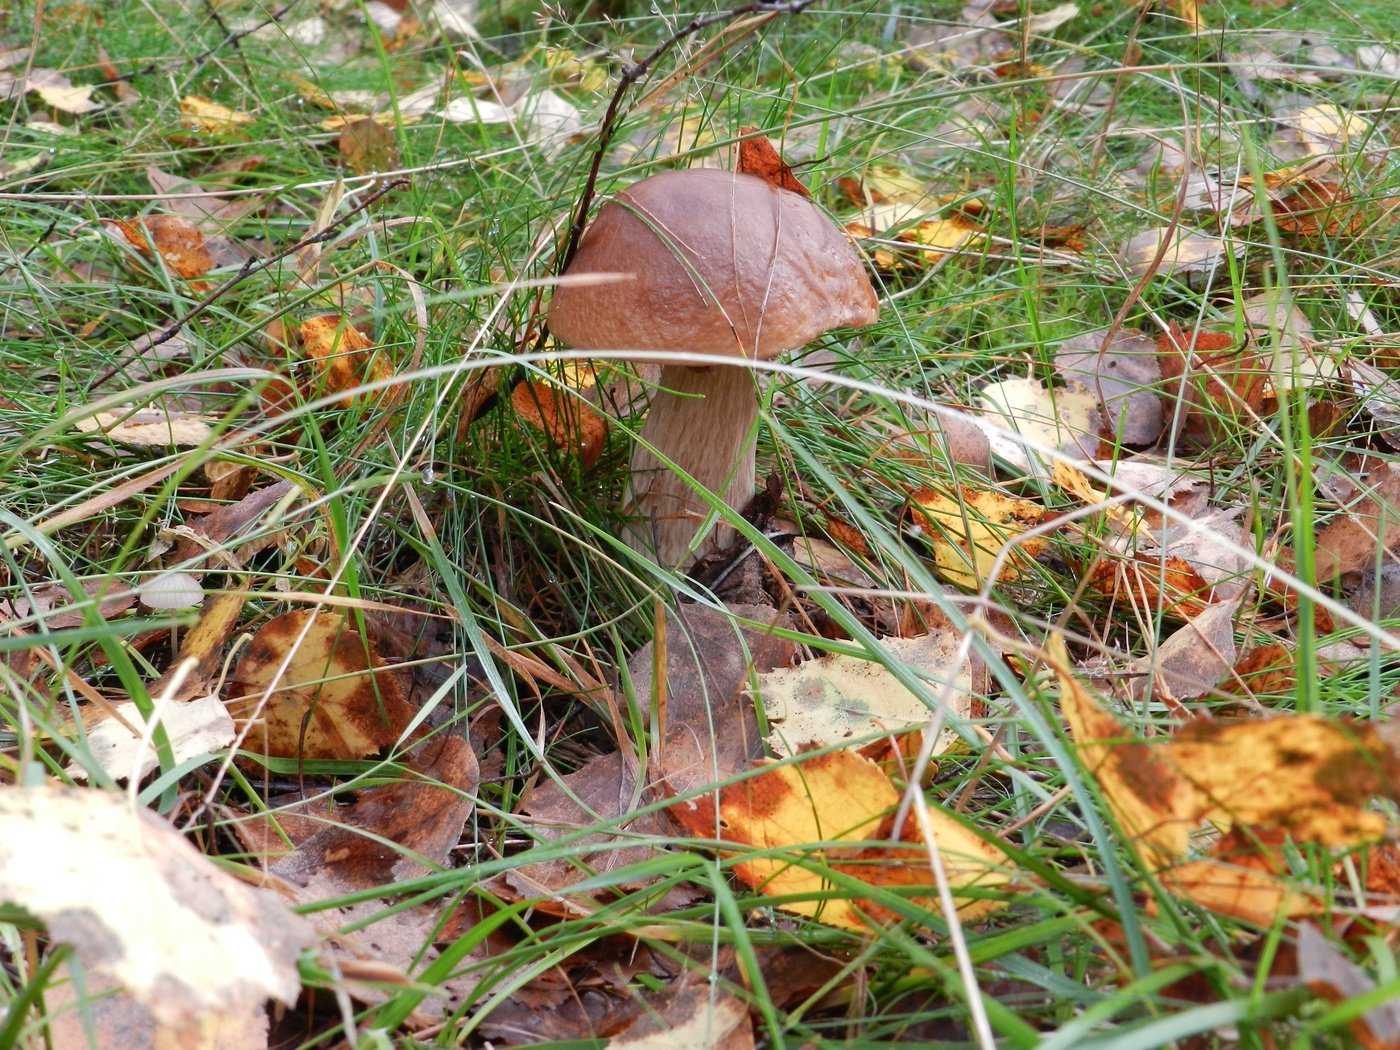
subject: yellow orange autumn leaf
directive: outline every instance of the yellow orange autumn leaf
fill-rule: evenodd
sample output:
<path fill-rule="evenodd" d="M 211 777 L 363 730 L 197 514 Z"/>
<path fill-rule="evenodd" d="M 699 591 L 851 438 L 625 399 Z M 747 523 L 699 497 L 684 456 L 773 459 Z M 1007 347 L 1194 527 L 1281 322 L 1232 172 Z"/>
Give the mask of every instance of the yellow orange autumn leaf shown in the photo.
<path fill-rule="evenodd" d="M 967 589 L 975 589 L 983 583 L 991 572 L 1001 551 L 1042 519 L 1045 508 L 1031 501 L 1009 497 L 995 491 L 962 486 L 955 495 L 926 488 L 911 492 L 909 508 L 911 520 L 922 529 L 933 550 L 935 563 L 944 578 Z M 1000 581 L 1012 581 L 1028 568 L 1045 546 L 1043 537 L 1032 537 L 1015 543 L 1000 570 Z"/>
<path fill-rule="evenodd" d="M 264 625 L 247 645 L 233 675 L 237 695 L 228 702 L 229 712 L 246 735 L 244 748 L 271 756 L 307 759 L 353 759 L 373 755 L 397 741 L 416 713 L 405 697 L 396 674 L 384 664 L 372 646 L 341 614 L 300 610 L 279 616 Z"/>
<path fill-rule="evenodd" d="M 762 854 L 735 861 L 735 871 L 744 883 L 771 897 L 793 897 L 777 906 L 837 926 L 866 931 L 873 916 L 877 921 L 891 914 L 883 907 L 842 892 L 823 900 L 837 886 L 832 877 L 843 875 L 877 886 L 910 886 L 923 890 L 916 897 L 924 908 L 937 911 L 934 877 L 916 820 L 911 816 L 903 842 L 884 846 L 901 793 L 876 764 L 851 751 L 814 754 L 796 763 L 769 764 L 768 772 L 725 786 L 718 797 L 723 840 L 743 844 Z M 1014 874 L 1003 853 L 933 805 L 924 806 L 961 914 L 966 920 L 994 911 L 1002 902 L 984 894 L 1008 883 Z M 682 804 L 671 811 L 690 829 L 702 834 L 707 806 Z M 975 887 L 975 895 L 957 892 Z"/>
<path fill-rule="evenodd" d="M 362 332 L 339 316 L 331 314 L 311 318 L 300 326 L 302 345 L 307 356 L 323 365 L 327 390 L 338 392 L 349 390 L 365 382 L 385 380 L 393 376 L 393 371 L 382 357 L 371 353 L 376 347 Z M 338 401 L 339 407 L 349 407 L 356 398 L 348 397 Z M 377 395 L 382 399 L 384 390 Z"/>
<path fill-rule="evenodd" d="M 252 116 L 229 108 L 200 95 L 188 95 L 180 101 L 181 123 L 187 128 L 197 131 L 206 131 L 218 134 L 230 134 L 256 122 Z"/>
<path fill-rule="evenodd" d="M 594 465 L 602 454 L 607 438 L 607 422 L 578 397 L 558 391 L 553 384 L 543 381 L 522 381 L 512 390 L 512 405 L 520 421 L 543 433 L 553 447 L 567 449 L 577 456 L 581 466 L 586 469 Z"/>
<path fill-rule="evenodd" d="M 191 289 L 197 291 L 208 290 L 209 284 L 196 280 L 214 268 L 214 260 L 200 228 L 189 218 L 176 215 L 147 215 L 134 220 L 117 220 L 114 224 L 126 241 L 148 258 L 159 257 L 169 271 L 191 282 Z"/>

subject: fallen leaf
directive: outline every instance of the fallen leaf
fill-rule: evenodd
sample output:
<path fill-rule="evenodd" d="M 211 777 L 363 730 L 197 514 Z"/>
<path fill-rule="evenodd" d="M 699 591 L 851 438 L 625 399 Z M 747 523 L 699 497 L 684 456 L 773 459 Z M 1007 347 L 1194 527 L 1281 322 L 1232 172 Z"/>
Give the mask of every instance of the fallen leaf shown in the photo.
<path fill-rule="evenodd" d="M 582 469 L 588 470 L 596 463 L 605 448 L 607 436 L 607 422 L 580 397 L 557 389 L 554 383 L 539 380 L 519 382 L 512 392 L 511 401 L 517 417 L 523 423 L 543 433 L 553 447 L 567 450 L 576 456 Z"/>
<path fill-rule="evenodd" d="M 322 364 L 327 389 L 333 392 L 349 391 L 367 382 L 380 382 L 392 378 L 393 370 L 382 355 L 375 353 L 376 345 L 358 329 L 338 315 L 332 314 L 309 318 L 299 329 L 303 349 L 309 358 Z M 387 386 L 368 395 L 363 393 L 340 399 L 336 404 L 342 408 L 351 407 L 358 398 L 368 396 L 383 400 L 390 394 Z"/>
<path fill-rule="evenodd" d="M 1237 602 L 1201 606 L 1191 613 L 1186 624 L 1172 633 L 1151 653 L 1132 662 L 1129 669 L 1135 674 L 1128 692 L 1136 699 L 1155 697 L 1178 701 L 1207 695 L 1228 672 L 1236 658 L 1235 623 L 1239 610 Z"/>
<path fill-rule="evenodd" d="M 247 114 L 231 109 L 200 95 L 188 95 L 180 101 L 181 122 L 184 127 L 197 132 L 207 131 L 215 134 L 226 135 L 237 133 L 241 129 L 255 123 L 254 118 Z"/>
<path fill-rule="evenodd" d="M 1061 344 L 1055 353 L 1055 369 L 1063 378 L 1088 390 L 1100 400 L 1106 433 L 1120 443 L 1135 446 L 1147 446 L 1156 443 L 1162 433 L 1164 417 L 1160 387 L 1161 371 L 1156 342 L 1136 330 L 1122 328 L 1105 347 L 1102 335 L 1095 333 L 1072 337 Z"/>
<path fill-rule="evenodd" d="M 1021 537 L 1042 520 L 1045 510 L 1039 503 L 1007 496 L 992 490 L 961 486 L 953 493 L 921 488 L 910 494 L 908 506 L 910 520 L 932 547 L 935 563 L 941 575 L 951 583 L 970 590 L 982 586 L 997 567 L 997 558 L 1004 550 L 1008 554 L 998 571 L 998 582 L 1013 582 L 1029 569 L 1046 545 L 1044 536 Z"/>
<path fill-rule="evenodd" d="M 1071 673 L 1062 640 L 1057 634 L 1050 639 L 1047 661 L 1058 681 L 1060 710 L 1070 729 L 1081 766 L 1096 781 L 1117 822 L 1130 841 L 1145 849 L 1145 859 L 1153 870 L 1169 866 L 1185 854 L 1198 820 L 1195 811 L 1196 798 L 1191 785 L 1182 779 L 1159 744 L 1150 745 L 1134 737 Z"/>
<path fill-rule="evenodd" d="M 1385 461 L 1365 476 L 1364 489 L 1341 513 L 1317 533 L 1314 540 L 1314 571 L 1316 580 L 1324 584 L 1341 575 L 1361 570 L 1373 570 L 1377 564 L 1400 552 L 1400 466 Z"/>
<path fill-rule="evenodd" d="M 839 654 L 806 661 L 794 668 L 781 668 L 759 675 L 754 693 L 760 699 L 771 726 L 766 741 L 778 758 L 792 756 L 807 745 L 826 746 L 879 734 L 897 734 L 932 723 L 934 712 L 900 682 L 881 661 Z M 947 723 L 971 718 L 975 692 L 986 690 L 986 667 L 975 657 L 954 663 L 961 639 L 953 631 L 935 631 L 917 638 L 886 638 L 878 643 L 886 658 L 902 665 L 922 680 L 936 697 L 948 697 L 951 702 L 932 753 L 941 754 L 961 738 Z"/>
<path fill-rule="evenodd" d="M 261 1006 L 268 998 L 293 1006 L 300 991 L 296 958 L 316 941 L 307 922 L 288 911 L 271 893 L 248 886 L 215 866 L 162 819 L 135 805 L 127 795 L 87 789 L 7 786 L 0 789 L 0 899 L 16 904 L 47 924 L 52 941 L 72 945 L 86 970 L 111 978 L 151 1011 L 159 1025 L 179 1030 L 200 1026 L 204 1020 Z"/>
<path fill-rule="evenodd" d="M 127 701 L 113 705 L 118 715 L 130 724 L 142 729 L 142 738 L 136 737 L 115 718 L 105 718 L 87 730 L 86 751 L 96 765 L 114 779 L 127 779 L 137 783 L 156 768 L 158 759 L 152 740 L 153 726 L 146 722 L 135 703 Z M 209 694 L 191 701 L 166 703 L 157 708 L 155 721 L 165 728 L 177 764 L 184 764 L 197 757 L 208 756 L 231 743 L 235 736 L 234 723 L 218 696 Z M 65 770 L 76 779 L 87 779 L 88 769 L 71 762 Z"/>
<path fill-rule="evenodd" d="M 1022 435 L 1042 447 L 1060 451 L 1072 459 L 1092 459 L 1098 454 L 1102 416 L 1099 399 L 1082 384 L 1072 383 L 1062 388 L 1049 388 L 1035 379 L 1011 379 L 989 384 L 982 389 L 980 399 L 988 422 Z M 1013 462 L 1041 463 L 1043 453 L 1029 448 L 995 429 L 987 429 L 994 453 Z"/>
<path fill-rule="evenodd" d="M 204 234 L 194 222 L 182 215 L 147 215 L 135 220 L 117 220 L 114 224 L 128 242 L 149 259 L 158 257 L 168 270 L 182 278 L 191 281 L 191 289 L 197 291 L 209 290 L 208 283 L 197 280 L 214 268 L 214 260 L 205 242 Z"/>
<path fill-rule="evenodd" d="M 578 108 L 567 99 L 552 90 L 547 89 L 525 96 L 511 107 L 520 124 L 527 143 L 539 147 L 549 159 L 559 156 L 574 137 L 582 134 L 584 127 Z"/>
<path fill-rule="evenodd" d="M 196 447 L 210 442 L 213 438 L 215 421 L 205 416 L 174 411 L 165 411 L 153 406 L 142 410 L 124 410 L 93 413 L 74 422 L 75 429 L 88 434 L 103 434 L 119 444 L 140 448 Z"/>
<path fill-rule="evenodd" d="M 1298 958 L 1299 976 L 1314 993 L 1332 1003 L 1345 1004 L 1373 995 L 1378 990 L 1375 980 L 1332 945 L 1313 923 L 1302 923 L 1298 935 Z M 1400 1003 L 1392 996 L 1388 996 L 1349 1021 L 1349 1027 L 1358 1044 L 1366 1050 L 1393 1050 L 1400 1045 Z"/>
<path fill-rule="evenodd" d="M 802 756 L 796 763 L 761 762 L 763 772 L 723 787 L 719 795 L 719 836 L 723 841 L 751 847 L 759 855 L 735 854 L 734 869 L 742 883 L 780 900 L 777 907 L 830 924 L 856 930 L 868 930 L 872 902 L 837 893 L 830 874 L 837 872 L 874 885 L 922 888 L 926 893 L 912 899 L 929 910 L 937 910 L 933 875 L 913 814 L 900 844 L 878 844 L 888 837 L 890 818 L 900 801 L 900 792 L 876 764 L 848 750 Z M 1011 869 L 1004 854 L 935 806 L 924 807 L 933 826 L 943 864 L 963 918 L 970 920 L 1002 906 L 999 901 L 980 895 L 1011 880 Z M 880 905 L 881 918 L 889 913 Z"/>
<path fill-rule="evenodd" d="M 248 644 L 233 674 L 234 689 L 228 708 L 243 733 L 244 747 L 267 756 L 306 760 L 326 758 L 346 759 L 370 756 L 399 741 L 416 712 L 405 701 L 397 673 L 386 664 L 346 617 L 336 613 L 299 610 L 280 615 L 263 626 Z"/>
<path fill-rule="evenodd" d="M 1238 257 L 1244 248 L 1233 241 L 1228 244 L 1218 236 L 1184 229 L 1178 226 L 1169 226 L 1146 231 L 1131 238 L 1121 253 L 1121 259 L 1129 275 L 1138 279 L 1150 273 L 1154 276 L 1191 276 L 1210 273 L 1226 265 L 1226 255 Z"/>
<path fill-rule="evenodd" d="M 368 117 L 346 124 L 337 139 L 337 147 L 348 169 L 358 175 L 388 171 L 398 167 L 399 159 L 397 139 L 393 131 Z"/>
<path fill-rule="evenodd" d="M 91 97 L 97 85 L 74 86 L 69 78 L 51 69 L 35 67 L 29 71 L 26 80 L 26 89 L 37 93 L 46 105 L 66 113 L 77 115 L 98 111 L 104 108 L 101 103 L 93 101 Z"/>
<path fill-rule="evenodd" d="M 745 126 L 739 129 L 738 157 L 735 169 L 737 173 L 753 175 L 763 179 L 778 188 L 810 197 L 810 191 L 799 181 L 785 162 L 770 139 L 760 133 L 757 127 Z"/>
<path fill-rule="evenodd" d="M 1235 337 L 1227 332 L 1197 330 L 1187 333 L 1173 321 L 1159 339 L 1163 388 L 1168 397 L 1178 397 L 1185 405 L 1180 413 L 1183 436 L 1200 447 L 1209 447 L 1242 431 L 1252 434 L 1265 410 L 1266 399 L 1272 397 L 1273 355 L 1248 346 L 1239 346 Z"/>

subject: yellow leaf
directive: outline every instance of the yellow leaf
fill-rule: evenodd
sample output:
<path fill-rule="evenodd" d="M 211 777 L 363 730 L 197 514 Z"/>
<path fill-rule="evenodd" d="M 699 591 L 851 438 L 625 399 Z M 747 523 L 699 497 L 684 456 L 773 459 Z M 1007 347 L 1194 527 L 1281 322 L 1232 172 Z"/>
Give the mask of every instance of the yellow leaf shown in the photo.
<path fill-rule="evenodd" d="M 794 764 L 767 763 L 769 771 L 722 788 L 719 799 L 722 838 L 772 855 L 735 861 L 735 872 L 744 883 L 769 896 L 795 896 L 779 907 L 833 925 L 859 930 L 870 928 L 862 913 L 881 919 L 891 913 L 867 900 L 851 900 L 849 892 L 835 890 L 829 873 L 838 872 L 877 886 L 914 886 L 926 891 L 917 898 L 929 909 L 936 909 L 934 878 L 913 813 L 900 842 L 884 845 L 901 794 L 879 766 L 851 751 L 812 755 Z M 940 856 L 965 919 L 995 910 L 1001 902 L 980 897 L 981 891 L 1009 883 L 1013 871 L 1000 851 L 933 806 L 924 807 L 938 841 Z M 956 893 L 975 886 L 979 896 Z M 703 815 L 703 803 L 688 812 Z"/>
<path fill-rule="evenodd" d="M 348 391 L 364 382 L 388 380 L 394 373 L 383 357 L 372 353 L 375 349 L 375 344 L 356 328 L 337 315 L 331 314 L 311 318 L 300 326 L 302 345 L 307 356 L 324 366 L 326 387 L 333 392 Z M 342 408 L 351 406 L 356 398 L 342 398 L 337 404 Z M 381 399 L 388 393 L 386 388 L 375 393 Z"/>
<path fill-rule="evenodd" d="M 218 134 L 230 134 L 256 122 L 250 115 L 231 109 L 202 96 L 190 95 L 181 100 L 180 107 L 182 116 L 181 123 L 187 128 L 197 131 L 206 131 Z"/>
<path fill-rule="evenodd" d="M 992 571 L 999 553 L 1042 519 L 1045 509 L 1032 501 L 1013 498 L 994 491 L 961 486 L 956 495 L 922 488 L 910 494 L 910 517 L 924 532 L 933 550 L 935 562 L 941 574 L 952 583 L 968 589 L 978 588 Z M 1044 537 L 1032 537 L 1016 542 L 1000 570 L 1000 581 L 1013 581 L 1030 566 L 1044 547 Z"/>

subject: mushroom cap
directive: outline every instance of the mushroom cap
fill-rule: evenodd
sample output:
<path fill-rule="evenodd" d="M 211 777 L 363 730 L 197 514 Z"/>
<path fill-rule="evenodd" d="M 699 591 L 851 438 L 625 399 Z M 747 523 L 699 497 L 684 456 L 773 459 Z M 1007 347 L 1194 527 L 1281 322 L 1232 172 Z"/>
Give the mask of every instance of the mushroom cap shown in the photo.
<path fill-rule="evenodd" d="M 624 349 L 701 352 L 767 359 L 802 345 L 831 328 L 871 324 L 878 316 L 878 299 L 857 254 L 843 232 L 805 198 L 756 177 L 708 168 L 658 173 L 623 190 L 601 208 L 584 237 L 566 275 L 625 274 L 629 278 L 605 283 L 562 285 L 556 289 L 549 310 L 550 331 L 572 347 L 585 350 Z"/>

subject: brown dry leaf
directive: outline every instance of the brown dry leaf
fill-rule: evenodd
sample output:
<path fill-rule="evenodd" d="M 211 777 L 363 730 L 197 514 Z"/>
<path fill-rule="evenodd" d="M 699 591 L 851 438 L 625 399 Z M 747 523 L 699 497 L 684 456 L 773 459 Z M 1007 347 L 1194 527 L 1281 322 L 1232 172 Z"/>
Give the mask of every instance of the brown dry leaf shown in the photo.
<path fill-rule="evenodd" d="M 197 280 L 214 268 L 214 260 L 206 244 L 203 232 L 192 220 L 180 215 L 147 215 L 134 220 L 118 220 L 113 223 L 128 242 L 149 259 L 157 255 L 167 269 L 181 278 L 191 281 L 191 289 L 195 291 L 208 291 L 209 283 Z"/>
<path fill-rule="evenodd" d="M 1129 668 L 1138 675 L 1131 682 L 1129 692 L 1137 701 L 1151 695 L 1170 702 L 1207 695 L 1228 671 L 1236 656 L 1235 623 L 1238 613 L 1238 602 L 1229 602 L 1206 606 L 1191 617 L 1188 622 L 1164 640 L 1155 652 L 1133 661 Z"/>
<path fill-rule="evenodd" d="M 333 392 L 347 391 L 367 382 L 377 382 L 390 379 L 395 374 L 383 356 L 375 353 L 375 344 L 354 326 L 338 315 L 330 314 L 311 318 L 302 324 L 299 331 L 303 349 L 309 358 L 322 363 L 326 388 Z M 338 407 L 349 408 L 365 393 L 337 400 Z M 375 391 L 372 396 L 381 402 L 389 395 L 388 387 Z"/>
<path fill-rule="evenodd" d="M 1298 960 L 1299 976 L 1313 992 L 1330 1002 L 1339 1004 L 1351 1002 L 1369 995 L 1378 989 L 1375 980 L 1328 942 L 1325 936 L 1311 923 L 1303 923 L 1299 929 L 1298 944 Z M 1400 1046 L 1400 1002 L 1391 996 L 1350 1021 L 1349 1026 L 1359 1046 L 1367 1050 L 1394 1050 Z"/>
<path fill-rule="evenodd" d="M 84 624 L 89 614 L 87 606 L 93 606 L 97 617 L 108 620 L 117 618 L 136 603 L 137 596 L 135 592 L 120 585 L 110 578 L 82 582 L 82 594 L 74 594 L 65 583 L 42 584 L 29 587 L 24 595 L 0 601 L 0 614 L 9 629 L 13 629 L 13 621 L 30 621 L 19 625 L 40 628 L 42 633 L 54 632 Z"/>
<path fill-rule="evenodd" d="M 345 974 L 367 973 L 372 981 L 403 985 L 435 961 L 443 927 L 440 903 L 388 911 L 387 900 L 395 884 L 449 868 L 473 810 L 479 775 L 477 759 L 465 739 L 448 732 L 421 744 L 409 758 L 406 777 L 394 783 L 362 790 L 350 805 L 306 803 L 299 792 L 288 805 L 234 824 L 245 850 L 266 860 L 268 873 L 285 887 L 297 905 L 314 905 L 353 893 L 377 890 L 383 896 L 333 908 L 315 908 L 308 920 L 333 944 L 338 968 Z M 443 995 L 424 996 L 409 1023 L 432 1023 L 469 991 L 479 978 L 469 967 L 467 973 L 433 982 Z M 354 986 L 355 998 L 374 1004 L 386 998 L 381 984 Z"/>
<path fill-rule="evenodd" d="M 810 192 L 803 183 L 799 181 L 785 162 L 770 139 L 759 133 L 758 127 L 744 126 L 739 129 L 738 157 L 735 169 L 737 173 L 757 176 L 779 188 L 810 197 Z"/>
<path fill-rule="evenodd" d="M 1055 356 L 1056 371 L 1067 380 L 1081 385 L 1100 399 L 1106 432 L 1123 444 L 1137 446 L 1153 445 L 1159 438 L 1165 423 L 1160 389 L 1161 369 L 1156 342 L 1134 329 L 1122 329 L 1115 333 L 1107 347 L 1098 333 L 1075 336 L 1060 345 Z"/>
<path fill-rule="evenodd" d="M 1209 273 L 1225 265 L 1227 253 L 1237 257 L 1243 250 L 1242 246 L 1234 242 L 1227 243 L 1219 237 L 1211 234 L 1187 230 L 1177 225 L 1148 230 L 1133 237 L 1121 252 L 1121 260 L 1131 277 L 1140 278 L 1150 273 L 1154 276 L 1190 276 Z"/>
<path fill-rule="evenodd" d="M 247 646 L 233 674 L 234 687 L 228 709 L 241 728 L 247 727 L 245 748 L 270 756 L 304 759 L 354 759 L 374 755 L 399 740 L 415 713 L 405 699 L 397 671 L 384 665 L 373 645 L 359 634 L 349 620 L 338 613 L 298 610 L 276 617 L 261 628 Z"/>
<path fill-rule="evenodd" d="M 768 746 L 778 758 L 788 757 L 809 745 L 825 746 L 877 734 L 898 734 L 929 725 L 935 713 L 897 679 L 883 662 L 839 654 L 806 661 L 795 668 L 781 668 L 758 676 L 756 690 L 769 720 Z M 940 630 L 915 638 L 885 638 L 878 643 L 883 652 L 924 681 L 935 697 L 947 696 L 951 702 L 932 753 L 941 754 L 961 738 L 947 723 L 971 718 L 976 693 L 987 689 L 987 671 L 979 657 L 954 663 L 961 637 L 951 630 Z"/>
<path fill-rule="evenodd" d="M 94 413 L 77 421 L 74 425 L 80 432 L 92 434 L 102 433 L 117 443 L 138 448 L 188 448 L 205 444 L 212 440 L 214 420 L 201 415 L 165 410 L 153 406 L 146 409 Z"/>
<path fill-rule="evenodd" d="M 1260 694 L 1291 694 L 1295 691 L 1297 676 L 1297 661 L 1292 651 L 1283 644 L 1269 643 L 1247 651 L 1235 663 L 1230 674 L 1224 677 L 1217 687 L 1218 691 L 1255 698 Z"/>
<path fill-rule="evenodd" d="M 996 491 L 959 485 L 956 495 L 929 489 L 919 489 L 909 495 L 909 519 L 920 529 L 932 548 L 936 566 L 945 580 L 970 590 L 981 587 L 995 567 L 997 556 L 1006 548 L 1009 554 L 999 569 L 999 582 L 1012 582 L 1031 567 L 1045 545 L 1044 537 L 1019 538 L 1043 519 L 1045 508 L 1031 501 L 1010 497 Z"/>
<path fill-rule="evenodd" d="M 150 1012 L 173 1046 L 210 1046 L 199 1037 L 210 1021 L 227 1016 L 243 1019 L 270 998 L 292 1006 L 301 992 L 296 959 L 316 941 L 310 926 L 267 892 L 249 887 L 211 863 L 166 822 L 119 793 L 47 786 L 0 788 L 0 899 L 20 906 L 46 923 L 53 942 L 72 944 L 87 973 L 118 983 Z"/>
<path fill-rule="evenodd" d="M 303 494 L 296 482 L 285 480 L 251 492 L 235 503 L 218 508 L 191 523 L 188 536 L 181 536 L 176 547 L 176 560 L 186 564 L 210 550 L 218 550 L 223 557 L 237 556 L 238 561 L 245 562 L 248 557 L 279 542 L 283 534 L 271 527 L 288 516 L 289 507 Z"/>
<path fill-rule="evenodd" d="M 1179 620 L 1189 620 L 1201 614 L 1214 599 L 1210 586 L 1187 560 L 1175 556 L 1161 557 L 1140 554 L 1130 557 L 1107 557 L 1097 560 L 1091 567 L 1089 578 L 1092 586 L 1106 596 L 1152 616 L 1160 609 L 1162 613 Z"/>
<path fill-rule="evenodd" d="M 540 380 L 520 382 L 512 391 L 511 400 L 518 419 L 544 434 L 553 447 L 568 450 L 576 456 L 584 470 L 591 468 L 600 457 L 606 444 L 608 421 L 578 396 L 559 391 L 553 383 Z"/>
<path fill-rule="evenodd" d="M 379 122 L 368 118 L 364 118 L 346 124 L 337 139 L 337 147 L 344 162 L 352 173 L 360 175 L 391 170 L 399 166 L 399 154 L 397 138 L 394 132 Z"/>
<path fill-rule="evenodd" d="M 764 606 L 729 605 L 722 611 L 699 605 L 684 605 L 667 609 L 662 630 L 627 662 L 632 685 L 640 703 L 658 708 L 665 739 L 650 768 L 652 786 L 669 796 L 689 795 L 743 772 L 763 751 L 752 699 L 746 694 L 752 675 L 790 664 L 798 649 L 793 641 L 776 633 L 794 627 L 789 617 Z M 673 815 L 683 812 L 699 823 L 691 829 L 694 834 L 713 836 L 713 803 L 708 797 L 674 806 Z M 748 626 L 748 622 L 771 625 L 770 629 Z M 657 668 L 659 648 L 665 665 Z"/>
<path fill-rule="evenodd" d="M 719 797 L 721 839 L 777 855 L 733 862 L 739 880 L 767 895 L 798 897 L 777 906 L 833 925 L 858 930 L 869 929 L 870 901 L 848 899 L 844 893 L 822 900 L 835 886 L 825 869 L 835 870 L 874 885 L 926 887 L 927 895 L 914 898 L 922 907 L 937 910 L 934 881 L 925 850 L 913 844 L 920 843 L 917 821 L 908 823 L 902 846 L 839 846 L 887 839 L 891 812 L 898 806 L 901 794 L 877 764 L 848 750 L 808 756 L 787 764 L 763 763 L 767 771 L 723 787 Z M 958 892 L 976 886 L 979 891 L 1006 884 L 1012 878 L 1006 856 L 935 806 L 925 806 L 955 897 L 961 897 L 960 913 L 968 920 L 1000 907 L 999 902 Z"/>
<path fill-rule="evenodd" d="M 1377 564 L 1393 557 L 1400 548 L 1400 466 L 1386 461 L 1365 475 L 1365 491 L 1317 534 L 1314 543 L 1315 559 L 1314 563 L 1315 579 L 1321 583 L 1329 582 L 1339 575 L 1364 570 L 1373 570 Z"/>
<path fill-rule="evenodd" d="M 220 135 L 234 134 L 243 128 L 255 123 L 254 117 L 231 109 L 200 95 L 188 95 L 180 101 L 181 123 L 185 128 L 198 132 L 209 132 Z"/>

